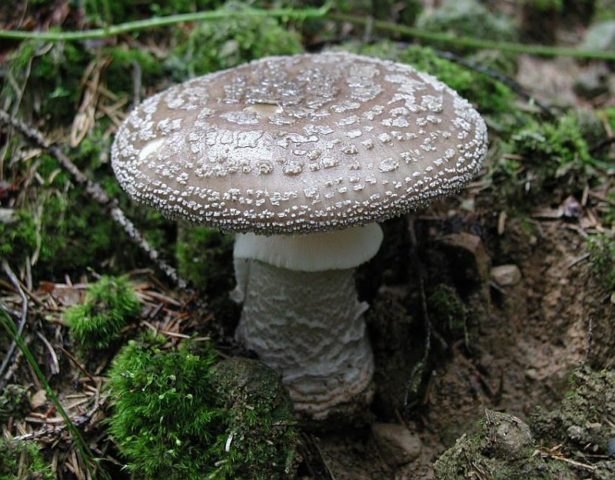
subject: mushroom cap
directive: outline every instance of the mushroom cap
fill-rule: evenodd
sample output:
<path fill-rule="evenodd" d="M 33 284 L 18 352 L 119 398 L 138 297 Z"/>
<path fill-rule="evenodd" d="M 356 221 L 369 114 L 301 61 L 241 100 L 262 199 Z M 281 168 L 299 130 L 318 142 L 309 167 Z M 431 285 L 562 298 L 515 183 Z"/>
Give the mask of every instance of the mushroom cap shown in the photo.
<path fill-rule="evenodd" d="M 136 201 L 155 207 L 165 215 L 232 231 L 265 234 L 305 233 L 345 228 L 385 220 L 428 204 L 432 200 L 459 190 L 478 172 L 487 148 L 486 125 L 474 108 L 442 82 L 407 65 L 340 52 L 266 58 L 201 77 L 174 86 L 144 101 L 129 115 L 117 133 L 112 150 L 112 166 L 121 185 Z"/>

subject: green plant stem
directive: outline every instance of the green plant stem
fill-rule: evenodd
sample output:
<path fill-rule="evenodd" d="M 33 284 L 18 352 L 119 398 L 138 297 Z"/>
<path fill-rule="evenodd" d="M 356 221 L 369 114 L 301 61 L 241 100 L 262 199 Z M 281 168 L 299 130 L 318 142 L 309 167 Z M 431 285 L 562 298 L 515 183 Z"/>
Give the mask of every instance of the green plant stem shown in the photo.
<path fill-rule="evenodd" d="M 17 345 L 23 354 L 36 376 L 43 385 L 48 396 L 65 422 L 67 428 L 70 432 L 73 439 L 80 453 L 86 468 L 90 474 L 94 474 L 93 467 L 95 461 L 94 457 L 79 431 L 72 421 L 41 369 L 32 352 L 26 344 L 12 321 L 4 311 L 0 309 L 0 324 Z M 104 478 L 105 474 L 99 475 Z"/>
<path fill-rule="evenodd" d="M 550 46 L 486 40 L 470 37 L 464 37 L 443 33 L 432 32 L 389 22 L 346 14 L 332 13 L 326 16 L 332 20 L 352 23 L 356 25 L 369 26 L 373 29 L 399 34 L 405 37 L 411 37 L 431 43 L 440 43 L 474 49 L 489 49 L 520 54 L 528 54 L 547 57 L 569 57 L 610 61 L 615 63 L 615 52 L 586 50 L 564 47 L 554 47 Z"/>
<path fill-rule="evenodd" d="M 615 62 L 615 53 L 572 48 L 487 40 L 470 37 L 464 37 L 443 33 L 433 32 L 385 21 L 370 19 L 372 18 L 339 13 L 329 13 L 332 4 L 328 3 L 319 8 L 295 9 L 290 8 L 265 10 L 252 8 L 238 12 L 222 9 L 158 17 L 122 23 L 84 31 L 49 31 L 45 32 L 35 31 L 6 30 L 0 29 L 0 38 L 19 40 L 32 39 L 50 41 L 76 41 L 109 38 L 121 34 L 187 22 L 210 21 L 240 16 L 273 17 L 298 20 L 313 18 L 320 18 L 366 26 L 380 30 L 433 43 L 437 42 L 472 49 L 490 49 L 520 54 L 529 54 L 548 57 L 569 57 L 601 60 Z"/>
<path fill-rule="evenodd" d="M 19 40 L 32 39 L 50 41 L 72 41 L 100 39 L 116 36 L 121 34 L 186 22 L 205 21 L 211 21 L 228 18 L 248 16 L 263 17 L 275 17 L 298 20 L 322 17 L 326 15 L 330 7 L 329 2 L 320 8 L 296 9 L 289 8 L 268 10 L 251 8 L 239 11 L 232 11 L 228 9 L 222 9 L 158 17 L 128 22 L 95 29 L 80 31 L 50 31 L 44 32 L 36 31 L 0 30 L 0 38 Z"/>

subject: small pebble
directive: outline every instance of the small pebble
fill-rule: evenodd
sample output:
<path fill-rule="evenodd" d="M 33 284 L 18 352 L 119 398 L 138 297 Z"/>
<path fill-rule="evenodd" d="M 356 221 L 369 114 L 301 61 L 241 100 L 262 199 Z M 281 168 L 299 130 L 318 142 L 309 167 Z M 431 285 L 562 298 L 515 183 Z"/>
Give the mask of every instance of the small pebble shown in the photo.
<path fill-rule="evenodd" d="M 516 285 L 520 281 L 522 277 L 519 268 L 515 265 L 509 264 L 511 265 L 505 265 L 497 266 L 492 268 L 490 274 L 492 280 L 497 284 L 502 287 L 507 286 L 511 286 Z"/>
<path fill-rule="evenodd" d="M 609 439 L 607 447 L 607 452 L 609 456 L 614 457 L 615 457 L 615 437 L 613 437 Z"/>

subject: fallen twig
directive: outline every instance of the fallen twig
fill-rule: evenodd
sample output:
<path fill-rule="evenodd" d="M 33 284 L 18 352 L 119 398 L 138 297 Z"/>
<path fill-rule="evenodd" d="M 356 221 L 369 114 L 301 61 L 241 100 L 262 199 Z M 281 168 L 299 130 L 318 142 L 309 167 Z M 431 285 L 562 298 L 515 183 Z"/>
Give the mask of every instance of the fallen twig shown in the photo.
<path fill-rule="evenodd" d="M 48 425 L 40 430 L 30 433 L 14 437 L 14 440 L 20 441 L 33 440 L 46 436 L 57 436 L 65 430 L 67 429 L 67 424 L 65 423 L 61 425 Z M 82 415 L 71 417 L 72 424 L 76 427 L 81 427 L 89 423 L 99 407 L 97 404 L 93 409 Z"/>
<path fill-rule="evenodd" d="M 181 288 L 185 288 L 189 283 L 178 274 L 175 268 L 160 258 L 159 252 L 147 241 L 135 226 L 118 206 L 116 199 L 111 199 L 99 184 L 89 179 L 69 158 L 60 147 L 51 143 L 41 132 L 21 121 L 12 117 L 4 110 L 0 108 L 0 124 L 8 125 L 14 128 L 27 139 L 41 148 L 45 149 L 59 161 L 61 166 L 71 174 L 77 183 L 85 187 L 86 193 L 94 200 L 105 208 L 113 220 L 121 226 L 133 243 L 143 250 L 162 272 L 175 284 Z"/>

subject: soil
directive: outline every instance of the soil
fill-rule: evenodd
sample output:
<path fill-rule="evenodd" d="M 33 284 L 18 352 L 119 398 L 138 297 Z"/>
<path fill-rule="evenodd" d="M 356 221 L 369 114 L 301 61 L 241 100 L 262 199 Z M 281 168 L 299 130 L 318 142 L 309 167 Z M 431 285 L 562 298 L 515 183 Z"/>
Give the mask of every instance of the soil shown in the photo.
<path fill-rule="evenodd" d="M 385 478 L 434 479 L 432 465 L 439 455 L 464 432 L 470 431 L 488 408 L 505 411 L 526 420 L 539 406 L 549 409 L 559 402 L 567 388 L 567 378 L 574 367 L 585 360 L 588 350 L 588 327 L 585 315 L 584 298 L 591 294 L 583 280 L 587 275 L 588 263 L 577 260 L 583 251 L 583 238 L 563 221 L 537 223 L 539 238 L 532 239 L 512 222 L 494 245 L 502 250 L 497 258 L 505 258 L 519 267 L 523 275 L 521 283 L 511 288 L 491 288 L 491 307 L 488 317 L 475 327 L 468 353 L 461 343 L 453 347 L 452 357 L 435 365 L 419 415 L 399 416 L 409 429 L 419 435 L 424 446 L 419 460 L 398 469 L 388 466 L 380 456 L 376 444 L 368 431 L 356 431 L 353 435 L 337 434 L 319 436 L 319 445 L 335 479 L 366 479 Z M 378 385 L 386 390 L 388 385 Z"/>

